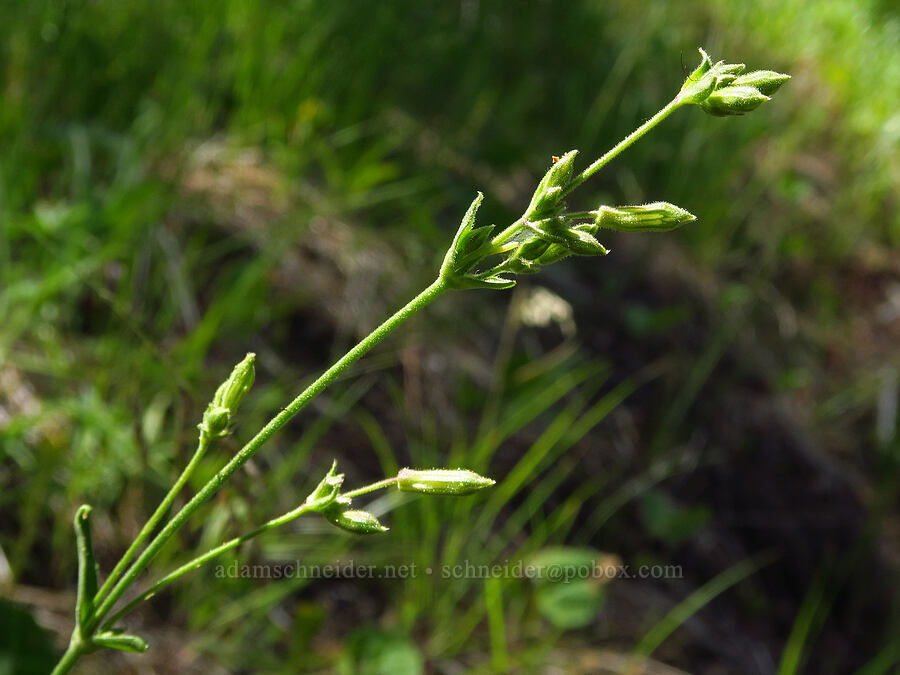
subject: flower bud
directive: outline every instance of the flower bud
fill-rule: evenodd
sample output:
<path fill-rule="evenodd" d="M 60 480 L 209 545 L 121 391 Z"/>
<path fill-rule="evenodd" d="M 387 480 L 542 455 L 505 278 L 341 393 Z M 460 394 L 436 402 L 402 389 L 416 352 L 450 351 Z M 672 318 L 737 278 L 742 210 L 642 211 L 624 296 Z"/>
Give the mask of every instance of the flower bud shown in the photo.
<path fill-rule="evenodd" d="M 530 203 L 523 217 L 528 220 L 537 220 L 552 214 L 559 204 L 563 190 L 570 182 L 573 171 L 574 161 L 578 151 L 572 150 L 555 160 L 538 185 Z"/>
<path fill-rule="evenodd" d="M 562 194 L 562 187 L 558 186 L 554 186 L 535 193 L 529 206 L 524 216 L 526 220 L 533 219 L 540 219 L 552 215 L 557 208 Z"/>
<path fill-rule="evenodd" d="M 758 71 L 742 74 L 745 69 L 745 64 L 731 64 L 720 61 L 713 64 L 707 53 L 700 49 L 702 59 L 699 67 L 685 80 L 679 95 L 680 102 L 700 105 L 711 114 L 720 116 L 742 114 L 754 109 L 767 99 L 766 96 L 776 91 L 790 76 L 772 71 Z"/>
<path fill-rule="evenodd" d="M 712 69 L 720 76 L 736 76 L 743 72 L 745 68 L 745 64 L 727 64 L 723 61 L 719 61 Z"/>
<path fill-rule="evenodd" d="M 400 491 L 445 495 L 467 495 L 495 484 L 495 481 L 468 470 L 450 470 L 446 469 L 416 470 L 405 468 L 398 473 L 397 487 Z"/>
<path fill-rule="evenodd" d="M 643 205 L 611 207 L 603 206 L 597 209 L 595 223 L 599 226 L 616 230 L 629 232 L 646 231 L 666 231 L 674 229 L 685 223 L 696 220 L 695 216 L 687 211 L 667 202 L 656 202 Z"/>
<path fill-rule="evenodd" d="M 251 387 L 255 377 L 255 353 L 248 353 L 242 361 L 236 365 L 228 379 L 219 386 L 211 402 L 204 413 L 202 422 L 199 426 L 202 432 L 211 438 L 219 438 L 227 435 L 232 417 L 237 407 Z"/>
<path fill-rule="evenodd" d="M 228 379 L 220 385 L 213 399 L 213 404 L 229 410 L 233 413 L 253 384 L 255 377 L 255 353 L 248 353 L 240 363 L 236 365 Z"/>
<path fill-rule="evenodd" d="M 537 189 L 538 192 L 555 187 L 565 187 L 571 179 L 575 158 L 578 154 L 578 150 L 572 150 L 557 158 L 555 156 L 553 163 L 540 182 Z"/>
<path fill-rule="evenodd" d="M 768 96 L 764 95 L 756 88 L 749 86 L 726 86 L 711 93 L 700 105 L 707 113 L 718 116 L 740 115 L 753 110 L 760 106 L 764 102 L 770 100 Z"/>
<path fill-rule="evenodd" d="M 572 255 L 572 252 L 567 248 L 558 244 L 551 244 L 542 255 L 537 258 L 535 262 L 539 265 L 544 266 L 551 264 Z"/>
<path fill-rule="evenodd" d="M 736 86 L 749 86 L 754 88 L 764 95 L 770 95 L 774 93 L 785 83 L 792 77 L 789 75 L 769 70 L 759 70 L 750 72 L 740 76 L 735 79 L 732 84 Z"/>
<path fill-rule="evenodd" d="M 388 531 L 388 528 L 383 526 L 374 515 L 368 512 L 360 510 L 353 510 L 341 511 L 338 509 L 329 509 L 324 512 L 325 517 L 333 524 L 347 531 L 359 534 L 373 534 Z"/>

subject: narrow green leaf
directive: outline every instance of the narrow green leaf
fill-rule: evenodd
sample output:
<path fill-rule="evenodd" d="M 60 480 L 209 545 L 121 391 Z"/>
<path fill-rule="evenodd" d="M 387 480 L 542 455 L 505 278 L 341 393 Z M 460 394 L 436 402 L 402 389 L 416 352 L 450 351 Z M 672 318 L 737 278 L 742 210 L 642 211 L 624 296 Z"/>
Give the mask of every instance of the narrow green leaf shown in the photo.
<path fill-rule="evenodd" d="M 93 550 L 90 527 L 90 520 L 91 506 L 82 504 L 76 512 L 74 519 L 78 564 L 78 574 L 76 608 L 76 619 L 79 629 L 83 628 L 93 615 L 93 600 L 98 588 L 98 570 Z"/>
<path fill-rule="evenodd" d="M 645 635 L 633 651 L 633 661 L 649 657 L 677 628 L 681 626 L 692 616 L 717 596 L 763 567 L 772 562 L 772 556 L 757 556 L 759 557 L 746 559 L 729 568 L 699 588 L 677 605 Z"/>
<path fill-rule="evenodd" d="M 129 652 L 142 653 L 148 649 L 149 645 L 145 640 L 138 636 L 130 634 L 112 631 L 108 631 L 95 634 L 90 642 L 97 648 L 106 648 Z"/>
<path fill-rule="evenodd" d="M 446 254 L 440 270 L 440 275 L 445 278 L 451 278 L 453 274 L 459 254 L 459 248 L 462 237 L 470 230 L 474 227 L 475 220 L 477 212 L 483 200 L 483 193 L 478 192 L 476 197 L 470 205 L 462 219 L 456 234 Z"/>

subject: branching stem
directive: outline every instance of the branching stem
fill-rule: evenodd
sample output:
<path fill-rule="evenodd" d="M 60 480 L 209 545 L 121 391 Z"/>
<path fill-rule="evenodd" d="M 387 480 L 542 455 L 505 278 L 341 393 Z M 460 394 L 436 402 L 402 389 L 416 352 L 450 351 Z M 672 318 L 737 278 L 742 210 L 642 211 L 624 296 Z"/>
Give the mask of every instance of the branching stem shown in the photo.
<path fill-rule="evenodd" d="M 257 433 L 165 526 L 109 592 L 95 611 L 93 619 L 88 628 L 92 631 L 100 624 L 125 592 L 150 563 L 159 551 L 192 514 L 218 490 L 226 480 L 254 455 L 265 442 L 297 414 L 314 398 L 332 383 L 354 363 L 397 327 L 442 294 L 447 288 L 444 280 L 439 278 L 379 326 L 328 369 Z"/>
<path fill-rule="evenodd" d="M 168 510 L 182 488 L 189 478 L 207 450 L 210 440 L 207 434 L 201 431 L 197 447 L 193 456 L 169 491 L 112 571 L 94 598 L 94 606 L 100 603 L 117 581 Z"/>

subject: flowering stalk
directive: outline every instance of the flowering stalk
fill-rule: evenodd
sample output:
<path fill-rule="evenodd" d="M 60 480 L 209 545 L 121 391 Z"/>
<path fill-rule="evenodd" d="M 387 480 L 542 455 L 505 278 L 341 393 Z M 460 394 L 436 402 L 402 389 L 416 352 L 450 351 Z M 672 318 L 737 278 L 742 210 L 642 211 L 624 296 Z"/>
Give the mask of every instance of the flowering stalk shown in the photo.
<path fill-rule="evenodd" d="M 143 652 L 148 646 L 141 638 L 123 633 L 115 624 L 130 611 L 179 578 L 217 556 L 302 515 L 317 512 L 338 527 L 358 533 L 375 533 L 387 530 L 371 512 L 349 508 L 353 498 L 394 485 L 403 491 L 434 495 L 466 495 L 494 484 L 492 480 L 463 469 L 401 470 L 398 475 L 346 493 L 340 492 L 344 476 L 334 466 L 300 506 L 200 555 L 166 575 L 114 613 L 115 607 L 173 535 L 263 444 L 351 366 L 401 324 L 450 289 L 483 288 L 506 289 L 516 285 L 515 275 L 536 273 L 545 266 L 572 255 L 605 255 L 610 252 L 595 236 L 604 228 L 626 231 L 665 231 L 696 219 L 690 212 L 665 202 L 612 207 L 603 205 L 588 211 L 567 211 L 564 198 L 677 109 L 692 104 L 713 115 L 741 115 L 763 104 L 790 76 L 766 70 L 745 73 L 743 64 L 714 63 L 701 48 L 701 62 L 672 101 L 580 173 L 575 174 L 576 149 L 557 158 L 541 180 L 522 216 L 500 232 L 475 222 L 483 197 L 480 192 L 469 207 L 445 256 L 436 280 L 358 343 L 277 414 L 220 469 L 151 539 L 152 535 L 212 442 L 232 432 L 235 411 L 254 381 L 254 355 L 248 354 L 216 392 L 199 425 L 200 433 L 195 454 L 99 590 L 89 530 L 90 506 L 79 508 L 75 520 L 79 565 L 76 623 L 69 646 L 52 673 L 58 675 L 68 672 L 81 656 L 103 648 Z"/>

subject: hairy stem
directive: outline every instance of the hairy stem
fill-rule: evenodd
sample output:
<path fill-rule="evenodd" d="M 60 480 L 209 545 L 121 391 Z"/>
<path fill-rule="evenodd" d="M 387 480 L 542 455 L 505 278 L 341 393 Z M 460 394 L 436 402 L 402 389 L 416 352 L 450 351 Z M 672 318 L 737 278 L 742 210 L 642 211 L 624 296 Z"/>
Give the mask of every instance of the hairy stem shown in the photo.
<path fill-rule="evenodd" d="M 636 141 L 661 122 L 683 104 L 679 95 L 649 119 L 622 140 L 569 182 L 562 190 L 561 198 L 569 194 Z M 524 225 L 524 218 L 520 218 L 492 238 L 491 243 L 495 249 L 492 253 L 501 253 L 515 246 L 508 244 Z M 572 215 L 577 218 L 595 216 L 589 212 L 580 212 Z"/>
<path fill-rule="evenodd" d="M 111 629 L 115 624 L 120 619 L 129 613 L 140 604 L 153 596 L 159 591 L 186 574 L 198 568 L 205 563 L 221 554 L 233 549 L 250 540 L 270 530 L 285 524 L 310 511 L 311 506 L 304 504 L 299 507 L 283 515 L 269 521 L 257 528 L 245 534 L 230 540 L 194 558 L 160 579 L 132 600 L 105 622 L 104 629 Z"/>
<path fill-rule="evenodd" d="M 112 629 L 116 622 L 146 600 L 151 598 L 168 585 L 216 557 L 241 545 L 269 531 L 286 524 L 299 517 L 314 510 L 309 504 L 303 503 L 295 509 L 269 521 L 245 534 L 225 542 L 188 561 L 162 578 L 110 617 L 102 627 L 106 630 Z M 397 482 L 397 475 L 342 494 L 343 497 L 356 497 L 388 487 Z"/>
<path fill-rule="evenodd" d="M 680 95 L 677 96 L 653 116 L 636 129 L 579 174 L 563 189 L 562 196 L 566 196 L 598 171 L 667 117 L 683 104 Z"/>
<path fill-rule="evenodd" d="M 120 577 L 141 547 L 166 513 L 204 455 L 211 441 L 205 432 L 201 431 L 197 447 L 193 456 L 171 488 L 112 571 L 94 598 L 94 606 L 100 603 Z"/>
<path fill-rule="evenodd" d="M 125 592 L 149 564 L 161 548 L 195 511 L 219 489 L 223 483 L 257 452 L 261 446 L 354 363 L 403 322 L 442 294 L 447 288 L 445 281 L 439 278 L 373 331 L 327 370 L 267 424 L 169 521 L 112 589 L 96 610 L 89 630 L 95 629 Z"/>
<path fill-rule="evenodd" d="M 132 600 L 105 622 L 104 629 L 110 630 L 122 617 L 128 614 L 140 604 L 149 599 L 162 589 L 186 574 L 198 568 L 210 560 L 241 545 L 242 544 L 267 532 L 288 523 L 302 515 L 314 510 L 309 504 L 305 503 L 295 509 L 269 521 L 248 533 L 232 539 L 194 558 L 160 579 Z M 396 475 L 342 494 L 343 497 L 351 498 L 372 492 L 395 484 L 398 479 Z"/>
<path fill-rule="evenodd" d="M 378 490 L 395 484 L 398 480 L 397 475 L 371 484 L 346 493 L 342 493 L 342 497 L 352 498 Z"/>

